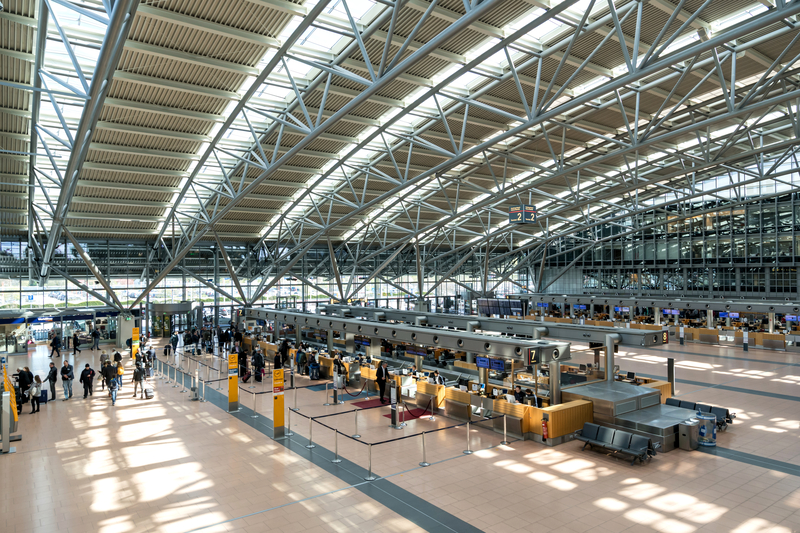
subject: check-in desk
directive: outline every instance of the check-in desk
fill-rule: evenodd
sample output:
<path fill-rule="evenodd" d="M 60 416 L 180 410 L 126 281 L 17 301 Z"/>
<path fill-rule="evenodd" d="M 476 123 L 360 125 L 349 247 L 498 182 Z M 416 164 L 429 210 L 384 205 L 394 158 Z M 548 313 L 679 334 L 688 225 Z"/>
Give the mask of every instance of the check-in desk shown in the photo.
<path fill-rule="evenodd" d="M 525 404 L 508 403 L 505 399 L 496 399 L 462 391 L 456 388 L 450 387 L 445 390 L 445 416 L 460 420 L 480 421 L 486 417 L 499 417 L 491 421 L 496 432 L 503 432 L 503 418 L 498 415 L 506 415 L 506 425 L 508 434 L 520 438 L 542 441 L 542 420 L 547 417 L 548 437 L 547 444 L 554 445 L 570 440 L 575 431 L 582 428 L 585 422 L 593 422 L 593 407 L 591 401 L 581 400 L 570 401 L 559 405 L 540 408 Z"/>
<path fill-rule="evenodd" d="M 319 355 L 320 375 L 321 378 L 332 378 L 333 374 L 333 364 L 334 358 Z M 348 384 L 353 383 L 354 385 L 359 382 L 358 375 L 360 369 L 359 365 L 356 363 L 343 362 L 347 375 L 347 380 Z"/>
<path fill-rule="evenodd" d="M 415 401 L 417 406 L 424 409 L 430 404 L 433 411 L 437 411 L 445 407 L 445 395 L 447 387 L 443 385 L 435 385 L 421 380 L 417 382 Z"/>
<path fill-rule="evenodd" d="M 661 394 L 661 403 L 664 404 L 668 398 L 672 397 L 672 391 L 671 384 L 666 381 L 657 380 L 653 380 L 648 382 L 640 385 L 644 387 L 654 388 L 659 390 Z"/>
<path fill-rule="evenodd" d="M 765 349 L 780 350 L 785 350 L 786 346 L 785 335 L 778 333 L 772 334 L 768 333 L 764 333 L 762 338 L 763 340 L 763 346 Z"/>

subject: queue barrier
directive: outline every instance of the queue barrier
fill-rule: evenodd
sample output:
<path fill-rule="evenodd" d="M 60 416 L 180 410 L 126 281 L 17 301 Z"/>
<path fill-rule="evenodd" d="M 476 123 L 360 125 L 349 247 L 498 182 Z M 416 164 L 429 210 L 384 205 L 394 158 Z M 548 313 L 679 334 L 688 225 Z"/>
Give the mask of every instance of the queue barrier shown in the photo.
<path fill-rule="evenodd" d="M 309 420 L 309 433 L 307 449 L 311 450 L 317 447 L 313 442 L 313 428 L 315 422 L 321 426 L 334 432 L 334 458 L 330 461 L 337 464 L 342 461 L 338 452 L 338 438 L 340 434 L 353 441 L 366 446 L 368 450 L 368 474 L 365 481 L 373 481 L 379 478 L 372 473 L 372 447 L 380 445 L 421 436 L 422 444 L 422 461 L 418 464 L 422 467 L 431 466 L 427 459 L 426 435 L 432 433 L 454 429 L 463 426 L 467 428 L 467 448 L 463 453 L 467 455 L 472 454 L 470 437 L 471 429 L 471 421 L 465 422 L 390 439 L 374 442 L 367 442 L 362 439 L 357 430 L 358 412 L 367 409 L 376 409 L 385 406 L 381 405 L 364 409 L 358 408 L 346 411 L 316 416 L 308 416 L 295 409 L 295 413 Z M 320 419 L 347 414 L 354 413 L 354 419 L 356 431 L 353 436 L 342 433 L 338 429 L 320 421 Z M 155 357 L 156 364 L 162 376 L 166 375 L 169 381 L 169 368 L 173 370 L 173 381 L 177 384 L 177 376 L 178 368 Z M 270 394 L 274 391 L 251 391 L 240 386 L 239 389 L 252 394 L 254 399 L 252 418 L 258 418 L 256 407 L 256 396 L 260 394 Z M 503 441 L 499 444 L 504 445 L 509 444 L 507 436 L 505 419 L 507 415 L 503 414 L 498 416 L 482 419 L 481 422 L 504 418 Z M 226 381 L 227 377 L 214 380 L 203 380 L 198 377 L 199 382 L 203 384 L 203 400 L 205 400 L 205 383 Z M 292 409 L 288 409 L 288 415 L 286 436 L 295 435 L 291 430 L 291 415 Z M 213 370 L 221 371 L 194 359 L 186 357 Z M 403 421 L 405 420 L 405 413 L 408 409 L 407 404 L 403 401 L 404 412 Z M 421 418 L 425 413 L 415 416 L 410 413 L 413 418 Z M 309 388 L 315 385 L 300 387 L 293 387 L 297 390 L 301 388 Z M 431 399 L 424 410 L 431 408 Z M 185 388 L 185 374 L 181 380 Z M 167 371 L 164 373 L 165 366 Z"/>

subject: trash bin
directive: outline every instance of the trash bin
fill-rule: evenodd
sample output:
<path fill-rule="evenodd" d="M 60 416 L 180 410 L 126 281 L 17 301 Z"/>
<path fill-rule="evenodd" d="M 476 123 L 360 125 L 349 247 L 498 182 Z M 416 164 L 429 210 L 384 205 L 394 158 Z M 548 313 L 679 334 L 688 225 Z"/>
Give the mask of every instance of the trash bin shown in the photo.
<path fill-rule="evenodd" d="M 697 450 L 699 443 L 699 432 L 700 424 L 698 420 L 693 418 L 685 421 L 679 424 L 679 448 L 683 450 Z"/>
<path fill-rule="evenodd" d="M 703 446 L 712 447 L 716 446 L 716 415 L 709 413 L 704 413 L 698 412 L 696 416 L 699 422 L 699 426 L 698 445 Z"/>

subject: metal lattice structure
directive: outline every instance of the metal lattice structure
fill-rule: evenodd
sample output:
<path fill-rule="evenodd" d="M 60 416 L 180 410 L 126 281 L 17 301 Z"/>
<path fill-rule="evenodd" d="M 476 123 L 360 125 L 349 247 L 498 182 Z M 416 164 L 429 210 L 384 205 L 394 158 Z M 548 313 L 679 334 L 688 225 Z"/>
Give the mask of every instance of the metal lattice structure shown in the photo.
<path fill-rule="evenodd" d="M 61 239 L 126 239 L 149 244 L 142 278 L 149 283 L 135 305 L 176 268 L 187 271 L 182 262 L 191 249 L 214 242 L 235 284 L 237 302 L 255 301 L 286 274 L 298 275 L 297 265 L 309 251 L 327 250 L 327 261 L 314 267 L 336 277 L 336 299 L 347 299 L 402 260 L 418 273 L 418 296 L 424 296 L 422 275 L 432 275 L 440 284 L 468 264 L 480 271 L 484 294 L 522 270 L 537 288 L 551 243 L 567 238 L 580 240 L 575 261 L 605 238 L 595 228 L 699 198 L 715 198 L 732 207 L 747 202 L 742 189 L 766 181 L 781 182 L 793 193 L 800 120 L 798 1 L 626 0 L 327 0 L 299 3 L 282 0 L 168 0 L 157 4 L 87 0 L 12 0 L 0 14 L 0 228 L 5 235 L 27 235 L 32 275 L 44 282 L 54 269 L 53 254 Z M 509 206 L 533 203 L 540 210 L 536 224 L 508 224 Z M 109 304 L 123 307 L 88 256 L 85 263 L 105 287 Z M 225 249 L 234 243 L 247 245 L 246 257 L 232 259 Z"/>

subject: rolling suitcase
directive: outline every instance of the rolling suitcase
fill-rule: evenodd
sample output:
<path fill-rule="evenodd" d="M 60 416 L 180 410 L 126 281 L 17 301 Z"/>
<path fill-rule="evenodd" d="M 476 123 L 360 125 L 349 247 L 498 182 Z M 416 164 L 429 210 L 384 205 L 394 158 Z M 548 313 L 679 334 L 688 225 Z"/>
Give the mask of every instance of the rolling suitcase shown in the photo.
<path fill-rule="evenodd" d="M 256 372 L 255 377 L 255 381 L 258 382 L 262 382 L 262 374 L 260 370 Z"/>
<path fill-rule="evenodd" d="M 41 402 L 39 403 L 47 403 L 48 399 L 48 391 L 43 389 L 41 392 L 39 401 Z"/>
<path fill-rule="evenodd" d="M 245 383 L 247 383 L 251 376 L 251 374 L 249 370 L 242 378 L 242 382 Z"/>
<path fill-rule="evenodd" d="M 145 388 L 144 394 L 146 399 L 153 399 L 154 397 L 154 389 L 147 387 L 149 388 Z"/>

